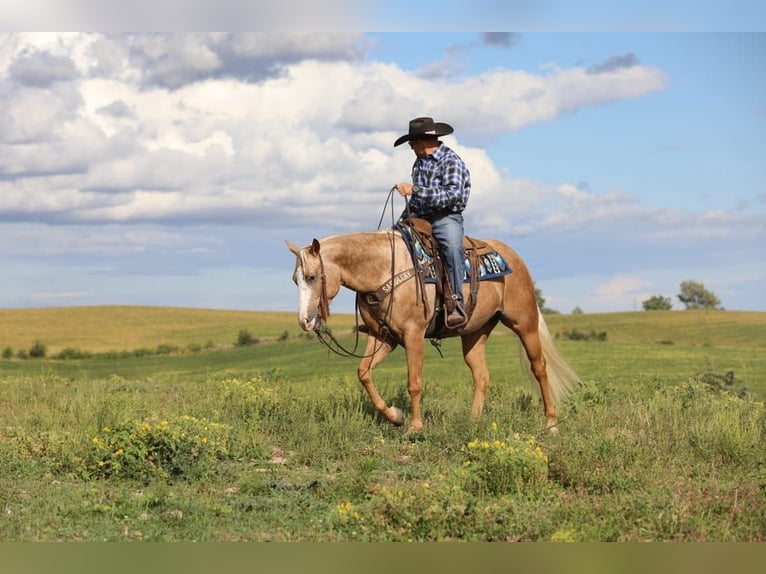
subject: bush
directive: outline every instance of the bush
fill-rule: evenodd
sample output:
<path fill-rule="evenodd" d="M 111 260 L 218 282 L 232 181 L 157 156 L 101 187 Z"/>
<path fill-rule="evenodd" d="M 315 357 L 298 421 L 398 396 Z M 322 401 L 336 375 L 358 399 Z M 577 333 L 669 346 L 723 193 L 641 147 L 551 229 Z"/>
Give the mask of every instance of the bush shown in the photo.
<path fill-rule="evenodd" d="M 63 360 L 87 359 L 92 357 L 92 353 L 81 349 L 68 347 L 64 349 L 54 356 L 53 358 Z"/>
<path fill-rule="evenodd" d="M 576 327 L 568 331 L 565 330 L 561 335 L 565 340 L 586 341 L 592 340 L 601 341 L 607 341 L 607 335 L 606 331 L 598 332 L 598 333 L 593 330 L 588 333 L 581 332 Z"/>
<path fill-rule="evenodd" d="M 517 433 L 506 439 L 473 440 L 463 449 L 468 459 L 465 465 L 476 479 L 479 495 L 492 495 L 515 494 L 544 487 L 547 483 L 548 465 L 548 457 L 532 437 L 523 437 Z M 494 422 L 492 427 L 495 432 L 498 426 Z"/>
<path fill-rule="evenodd" d="M 47 348 L 45 344 L 38 340 L 30 347 L 29 352 L 29 356 L 32 358 L 44 358 L 47 352 Z"/>
<path fill-rule="evenodd" d="M 672 303 L 670 298 L 659 295 L 655 295 L 644 301 L 642 303 L 643 310 L 647 311 L 658 310 L 672 310 Z"/>
<path fill-rule="evenodd" d="M 222 411 L 230 421 L 235 422 L 258 420 L 263 412 L 273 406 L 277 401 L 275 389 L 259 377 L 243 380 L 232 376 L 223 380 L 218 387 L 218 397 Z"/>
<path fill-rule="evenodd" d="M 250 346 L 259 343 L 259 339 L 253 336 L 249 331 L 245 329 L 241 329 L 238 334 L 235 346 L 240 347 Z"/>
<path fill-rule="evenodd" d="M 5 359 L 9 359 L 13 357 L 13 351 L 12 347 L 7 347 L 3 349 L 2 353 L 2 357 Z"/>
<path fill-rule="evenodd" d="M 223 425 L 185 415 L 171 420 L 154 420 L 141 423 L 127 423 L 115 428 L 105 427 L 92 439 L 87 464 L 91 476 L 95 478 L 116 478 L 149 481 L 159 479 L 182 478 L 190 479 L 202 477 L 214 470 L 216 461 L 227 454 L 228 427 Z"/>

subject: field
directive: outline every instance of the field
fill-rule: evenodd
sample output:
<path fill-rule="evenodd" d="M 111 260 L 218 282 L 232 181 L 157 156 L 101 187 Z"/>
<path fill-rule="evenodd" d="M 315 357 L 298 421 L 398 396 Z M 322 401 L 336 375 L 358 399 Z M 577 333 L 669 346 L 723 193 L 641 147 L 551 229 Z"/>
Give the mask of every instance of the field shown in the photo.
<path fill-rule="evenodd" d="M 379 418 L 356 380 L 356 360 L 337 357 L 298 329 L 294 314 L 135 307 L 0 310 L 0 540 L 319 541 L 487 540 L 492 541 L 763 541 L 766 534 L 766 314 L 723 311 L 650 312 L 546 316 L 559 348 L 580 376 L 584 385 L 561 408 L 559 436 L 546 433 L 541 406 L 519 367 L 516 337 L 499 328 L 487 344 L 492 381 L 483 418 L 470 421 L 471 382 L 456 340 L 443 341 L 444 358 L 429 348 L 424 376 L 424 432 L 412 436 Z M 403 353 L 398 349 L 377 371 L 376 384 L 389 402 L 408 410 Z M 348 346 L 353 346 L 353 316 L 337 315 L 329 320 L 335 334 Z"/>

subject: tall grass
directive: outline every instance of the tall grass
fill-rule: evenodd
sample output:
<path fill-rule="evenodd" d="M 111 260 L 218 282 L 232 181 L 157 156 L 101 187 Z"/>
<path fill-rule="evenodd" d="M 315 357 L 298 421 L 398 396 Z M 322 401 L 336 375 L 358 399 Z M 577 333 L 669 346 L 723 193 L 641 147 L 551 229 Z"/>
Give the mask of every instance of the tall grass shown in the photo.
<path fill-rule="evenodd" d="M 468 417 L 472 386 L 455 341 L 445 341 L 446 359 L 429 358 L 424 376 L 424 432 L 412 436 L 380 419 L 355 379 L 355 363 L 332 357 L 314 341 L 286 341 L 192 355 L 116 359 L 0 360 L 0 540 L 347 540 L 762 541 L 766 536 L 766 453 L 765 363 L 756 338 L 749 346 L 703 345 L 656 343 L 653 328 L 646 342 L 621 341 L 610 332 L 607 341 L 557 341 L 585 383 L 561 408 L 558 436 L 548 434 L 538 398 L 527 391 L 511 337 L 492 337 L 488 354 L 493 377 L 483 418 L 474 422 Z M 378 388 L 391 404 L 409 407 L 400 350 L 377 373 Z"/>
<path fill-rule="evenodd" d="M 766 454 L 766 412 L 763 403 L 718 390 L 692 379 L 680 386 L 665 386 L 660 380 L 628 393 L 596 380 L 565 404 L 557 438 L 543 432 L 536 396 L 506 386 L 495 390 L 489 417 L 475 424 L 467 420 L 465 407 L 440 392 L 429 397 L 426 419 L 431 423 L 423 434 L 409 437 L 379 419 L 355 384 L 348 380 L 326 379 L 319 392 L 267 374 L 245 380 L 223 376 L 169 390 L 149 382 L 3 379 L 0 384 L 3 401 L 0 466 L 5 517 L 0 528 L 0 539 L 31 540 L 70 538 L 99 539 L 400 540 L 759 540 L 766 536 L 766 498 L 763 491 Z"/>

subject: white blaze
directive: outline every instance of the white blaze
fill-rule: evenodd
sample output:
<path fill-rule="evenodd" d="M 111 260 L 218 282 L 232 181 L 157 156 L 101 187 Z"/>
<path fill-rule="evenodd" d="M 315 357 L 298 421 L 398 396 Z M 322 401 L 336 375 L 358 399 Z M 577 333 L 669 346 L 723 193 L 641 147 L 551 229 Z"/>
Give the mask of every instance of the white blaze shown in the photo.
<path fill-rule="evenodd" d="M 317 318 L 317 307 L 316 302 L 311 303 L 314 299 L 311 288 L 304 276 L 302 264 L 296 271 L 296 281 L 298 289 L 299 300 L 298 313 L 298 322 L 302 329 L 309 331 L 315 329 Z"/>

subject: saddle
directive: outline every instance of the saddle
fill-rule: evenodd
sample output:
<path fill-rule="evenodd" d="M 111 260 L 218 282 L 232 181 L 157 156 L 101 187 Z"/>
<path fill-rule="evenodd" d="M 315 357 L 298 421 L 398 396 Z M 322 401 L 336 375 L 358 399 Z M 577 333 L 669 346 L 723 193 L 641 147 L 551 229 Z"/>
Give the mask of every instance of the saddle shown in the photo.
<path fill-rule="evenodd" d="M 433 340 L 455 333 L 447 328 L 446 318 L 456 307 L 456 302 L 453 296 L 453 288 L 447 275 L 438 241 L 433 235 L 431 223 L 423 219 L 410 217 L 404 218 L 394 225 L 394 229 L 400 233 L 408 248 L 412 260 L 413 266 L 391 277 L 375 291 L 358 294 L 368 306 L 372 315 L 380 326 L 379 336 L 396 338 L 391 335 L 386 318 L 386 311 L 380 303 L 400 285 L 414 278 L 420 302 L 424 309 L 424 316 L 429 322 L 424 336 Z M 470 295 L 462 312 L 466 323 L 470 318 L 478 301 L 478 283 L 483 280 L 497 278 L 513 272 L 509 265 L 497 251 L 484 241 L 464 236 L 463 244 L 465 255 L 464 267 L 465 271 L 463 283 L 470 283 Z M 426 283 L 435 284 L 436 291 L 435 308 L 432 314 L 429 308 L 424 287 Z M 370 332 L 365 326 L 361 326 L 359 332 Z"/>
<path fill-rule="evenodd" d="M 445 309 L 444 317 L 456 308 L 456 302 L 453 296 L 456 286 L 451 286 L 441 255 L 439 244 L 433 234 L 431 223 L 421 218 L 411 217 L 400 220 L 396 227 L 400 231 L 408 246 L 417 272 L 416 276 L 420 285 L 421 300 L 426 306 L 425 293 L 422 287 L 424 283 L 434 283 L 436 287 L 436 305 Z M 469 284 L 470 295 L 463 311 L 467 323 L 476 307 L 478 294 L 478 284 L 480 280 L 496 277 L 510 273 L 510 269 L 506 263 L 488 243 L 464 235 L 463 244 L 466 259 L 464 281 Z M 440 331 L 444 326 L 441 313 L 435 313 L 428 331 Z"/>

